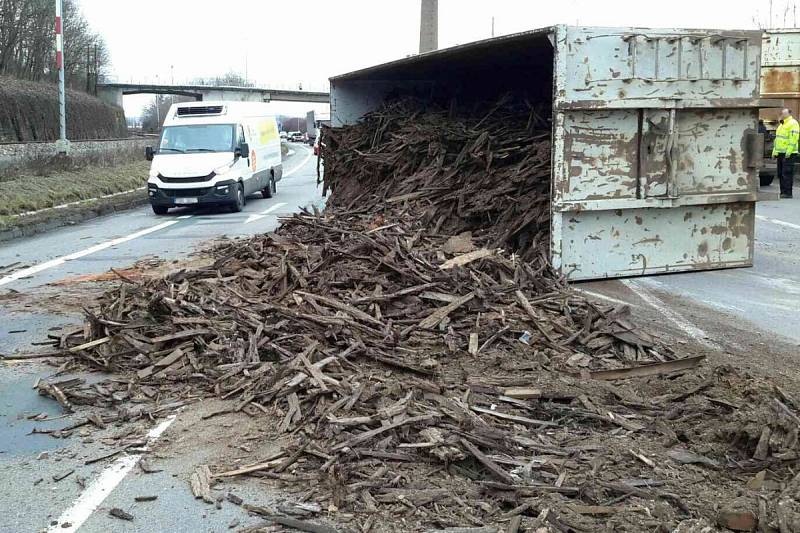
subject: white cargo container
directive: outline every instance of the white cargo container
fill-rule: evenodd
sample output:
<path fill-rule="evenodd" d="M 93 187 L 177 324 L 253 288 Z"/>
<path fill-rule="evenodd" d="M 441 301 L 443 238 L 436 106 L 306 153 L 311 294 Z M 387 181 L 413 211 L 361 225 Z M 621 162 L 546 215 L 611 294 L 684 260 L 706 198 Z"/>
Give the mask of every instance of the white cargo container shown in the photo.
<path fill-rule="evenodd" d="M 267 104 L 243 102 L 192 102 L 173 105 L 166 116 L 158 148 L 148 147 L 146 155 L 152 162 L 148 182 L 149 199 L 155 214 L 165 214 L 170 207 L 193 205 L 228 205 L 235 211 L 242 211 L 247 196 L 260 191 L 264 197 L 271 198 L 276 192 L 276 185 L 282 176 L 282 162 L 279 134 L 276 119 L 269 114 Z"/>
<path fill-rule="evenodd" d="M 410 94 L 442 103 L 496 99 L 507 91 L 522 93 L 531 101 L 549 109 L 552 126 L 551 261 L 567 278 L 575 280 L 745 266 L 752 266 L 757 174 L 763 151 L 757 131 L 758 108 L 781 103 L 759 99 L 761 35 L 759 31 L 695 30 L 556 26 L 435 51 L 331 78 L 331 113 L 333 126 L 352 123 L 393 95 Z"/>

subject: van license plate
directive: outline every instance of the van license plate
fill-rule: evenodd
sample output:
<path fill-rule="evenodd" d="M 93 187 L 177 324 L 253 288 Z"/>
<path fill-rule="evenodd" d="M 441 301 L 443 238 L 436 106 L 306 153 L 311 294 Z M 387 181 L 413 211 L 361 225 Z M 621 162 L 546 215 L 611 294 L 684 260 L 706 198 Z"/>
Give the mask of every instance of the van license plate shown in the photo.
<path fill-rule="evenodd" d="M 175 198 L 175 203 L 178 204 L 194 204 L 198 202 L 198 198 L 192 197 L 179 197 Z"/>

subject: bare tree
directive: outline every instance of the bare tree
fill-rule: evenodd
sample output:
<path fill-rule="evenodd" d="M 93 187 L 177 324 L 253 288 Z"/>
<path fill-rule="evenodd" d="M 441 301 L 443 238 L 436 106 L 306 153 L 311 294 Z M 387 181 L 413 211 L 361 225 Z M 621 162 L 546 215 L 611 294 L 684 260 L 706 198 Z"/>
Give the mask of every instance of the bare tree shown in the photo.
<path fill-rule="evenodd" d="M 234 71 L 230 71 L 221 76 L 217 76 L 209 78 L 197 78 L 192 82 L 198 85 L 221 86 L 244 87 L 255 87 L 254 83 L 248 80 L 240 73 Z"/>
<path fill-rule="evenodd" d="M 796 0 L 783 0 L 779 1 L 773 0 L 767 0 L 767 14 L 763 18 L 759 10 L 753 18 L 753 22 L 755 26 L 761 29 L 770 29 L 792 27 L 797 27 L 797 4 Z"/>
<path fill-rule="evenodd" d="M 51 0 L 0 0 L 0 75 L 8 75 L 33 81 L 54 80 L 56 76 L 53 25 L 55 6 Z M 92 31 L 75 0 L 65 0 L 63 25 L 65 37 L 65 67 L 66 81 L 69 86 L 82 89 L 86 87 L 90 70 L 102 73 L 109 65 L 109 54 L 101 36 Z M 91 57 L 93 64 L 87 64 L 87 53 Z"/>

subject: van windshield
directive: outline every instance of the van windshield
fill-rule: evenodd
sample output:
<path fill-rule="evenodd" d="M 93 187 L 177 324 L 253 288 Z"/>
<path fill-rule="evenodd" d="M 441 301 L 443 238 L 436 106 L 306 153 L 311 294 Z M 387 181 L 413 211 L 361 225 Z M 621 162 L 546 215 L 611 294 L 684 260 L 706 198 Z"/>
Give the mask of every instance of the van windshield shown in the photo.
<path fill-rule="evenodd" d="M 189 125 L 164 127 L 158 151 L 162 154 L 201 152 L 232 152 L 234 148 L 234 124 L 206 124 L 204 125 Z"/>

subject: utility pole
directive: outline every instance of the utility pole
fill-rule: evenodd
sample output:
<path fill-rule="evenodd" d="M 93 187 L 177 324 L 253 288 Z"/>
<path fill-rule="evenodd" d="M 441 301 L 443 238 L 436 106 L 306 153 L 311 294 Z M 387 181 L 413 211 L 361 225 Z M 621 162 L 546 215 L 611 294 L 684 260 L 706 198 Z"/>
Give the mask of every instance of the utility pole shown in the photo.
<path fill-rule="evenodd" d="M 161 127 L 160 116 L 160 94 L 156 92 L 155 97 L 155 105 L 157 122 L 156 125 L 157 132 Z M 159 77 L 156 73 L 156 86 L 159 82 Z"/>
<path fill-rule="evenodd" d="M 419 50 L 420 54 L 427 52 L 433 51 L 438 49 L 438 0 L 421 0 L 421 7 L 420 33 Z"/>
<path fill-rule="evenodd" d="M 493 16 L 491 20 L 491 37 L 495 37 L 495 17 Z"/>
<path fill-rule="evenodd" d="M 69 153 L 69 144 L 66 133 L 66 119 L 65 86 L 64 51 L 63 28 L 63 0 L 55 0 L 55 14 L 56 60 L 56 64 L 58 71 L 59 122 L 59 139 L 56 144 L 57 152 L 65 154 Z"/>

